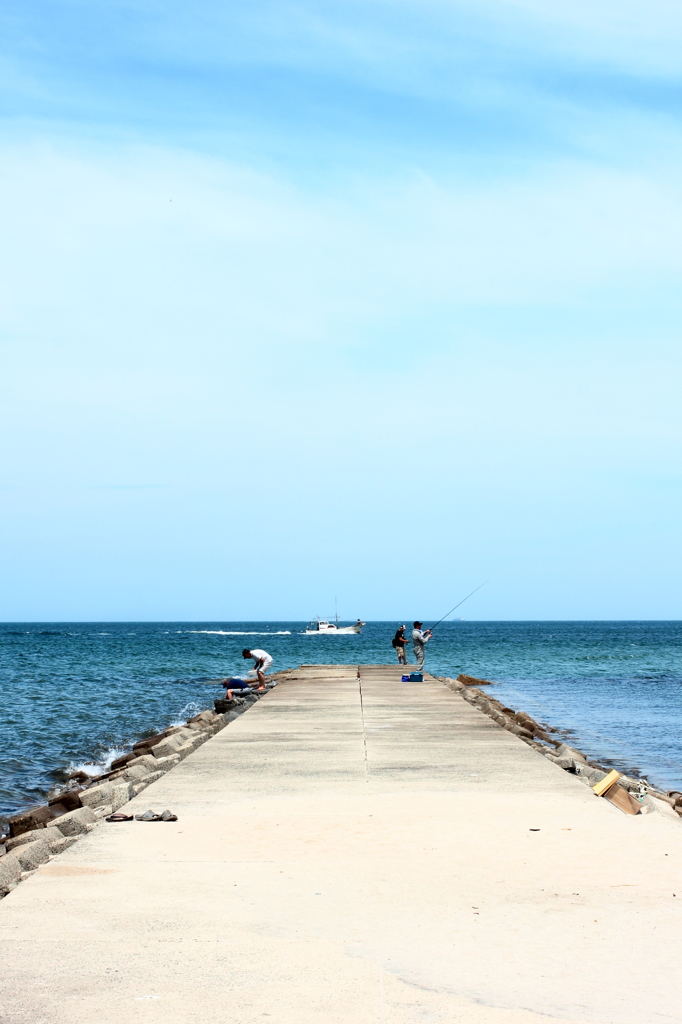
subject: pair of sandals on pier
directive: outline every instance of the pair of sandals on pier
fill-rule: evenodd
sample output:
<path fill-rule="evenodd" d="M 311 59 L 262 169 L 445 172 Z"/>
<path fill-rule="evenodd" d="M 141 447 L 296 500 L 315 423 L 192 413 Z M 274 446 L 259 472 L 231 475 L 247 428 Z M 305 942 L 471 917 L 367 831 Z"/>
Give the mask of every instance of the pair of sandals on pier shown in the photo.
<path fill-rule="evenodd" d="M 134 816 L 125 814 L 120 812 L 115 812 L 107 817 L 106 821 L 114 823 L 131 821 L 135 820 L 139 821 L 150 822 L 162 821 L 169 822 L 177 821 L 178 817 L 170 811 L 165 809 L 160 815 L 150 809 L 145 812 Z"/>

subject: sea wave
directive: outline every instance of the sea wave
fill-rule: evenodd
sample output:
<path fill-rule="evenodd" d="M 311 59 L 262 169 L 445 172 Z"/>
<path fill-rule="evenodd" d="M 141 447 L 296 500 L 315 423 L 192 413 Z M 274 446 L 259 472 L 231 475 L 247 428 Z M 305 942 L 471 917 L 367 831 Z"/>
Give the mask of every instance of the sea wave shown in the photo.
<path fill-rule="evenodd" d="M 266 636 L 287 635 L 291 635 L 291 631 L 260 632 L 238 631 L 206 630 L 189 630 L 186 632 L 196 634 L 207 634 L 231 636 Z"/>
<path fill-rule="evenodd" d="M 202 708 L 196 702 L 188 702 L 182 710 L 178 714 L 177 718 L 170 723 L 172 727 L 177 727 L 185 725 L 189 718 L 193 717 L 202 711 Z"/>
<path fill-rule="evenodd" d="M 128 744 L 112 746 L 102 753 L 101 759 L 95 761 L 71 762 L 65 772 L 70 775 L 80 770 L 94 779 L 110 771 L 113 761 L 131 750 L 132 740 Z M 200 705 L 190 700 L 170 723 L 170 727 L 179 727 L 185 725 L 189 718 L 199 713 L 203 709 Z"/>
<path fill-rule="evenodd" d="M 109 771 L 114 760 L 127 752 L 125 747 L 115 746 L 104 752 L 100 761 L 76 762 L 69 764 L 67 771 L 69 775 L 79 771 L 83 772 L 92 778 L 96 778 Z"/>

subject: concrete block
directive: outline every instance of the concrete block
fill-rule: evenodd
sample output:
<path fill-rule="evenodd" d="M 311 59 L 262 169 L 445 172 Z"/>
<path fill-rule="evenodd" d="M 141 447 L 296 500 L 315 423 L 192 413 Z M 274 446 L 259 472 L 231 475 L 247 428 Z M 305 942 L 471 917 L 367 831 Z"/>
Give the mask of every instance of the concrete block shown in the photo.
<path fill-rule="evenodd" d="M 137 755 L 132 752 L 129 752 L 114 760 L 111 765 L 112 770 L 116 770 L 124 768 L 131 761 L 135 759 Z"/>
<path fill-rule="evenodd" d="M 550 754 L 547 758 L 561 769 L 575 773 L 576 770 L 574 762 L 572 758 L 568 756 L 553 756 Z"/>
<path fill-rule="evenodd" d="M 93 809 L 97 819 L 101 820 L 113 813 L 113 807 L 110 803 L 109 805 L 101 805 Z"/>
<path fill-rule="evenodd" d="M 50 849 L 47 843 L 41 840 L 36 840 L 30 843 L 17 847 L 13 852 L 23 871 L 31 871 L 36 869 L 39 865 L 48 861 L 50 856 Z"/>
<path fill-rule="evenodd" d="M 175 734 L 175 737 L 180 739 L 182 744 L 183 744 L 194 739 L 196 734 L 195 731 L 187 727 L 183 727 Z"/>
<path fill-rule="evenodd" d="M 569 757 L 573 760 L 587 765 L 586 757 L 578 750 L 567 745 L 567 744 L 562 743 L 556 748 L 559 755 Z"/>
<path fill-rule="evenodd" d="M 140 781 L 151 773 L 150 772 L 146 765 L 134 765 L 134 766 L 126 768 L 122 776 L 125 781 L 136 783 Z"/>
<path fill-rule="evenodd" d="M 680 820 L 677 813 L 668 802 L 647 794 L 642 801 L 642 806 L 649 808 L 677 821 Z"/>
<path fill-rule="evenodd" d="M 205 723 L 211 722 L 215 715 L 214 711 L 207 709 L 192 718 L 188 724 L 192 722 L 202 721 Z"/>
<path fill-rule="evenodd" d="M 465 684 L 461 682 L 450 677 L 446 677 L 442 680 L 446 686 L 454 692 L 455 692 L 465 689 Z"/>
<path fill-rule="evenodd" d="M 9 853 L 0 858 L 0 892 L 5 896 L 9 886 L 18 883 L 21 877 L 22 867 L 20 863 L 13 854 Z"/>
<path fill-rule="evenodd" d="M 31 831 L 14 838 L 10 838 L 7 842 L 7 851 L 9 852 L 19 847 L 38 840 L 46 842 L 51 852 L 54 852 L 55 846 L 59 841 L 63 839 L 63 834 L 57 826 L 50 826 L 45 828 Z"/>
<path fill-rule="evenodd" d="M 196 744 L 189 742 L 182 745 L 176 752 L 183 760 L 196 749 Z"/>
<path fill-rule="evenodd" d="M 532 739 L 532 733 L 528 730 L 520 726 L 516 722 L 512 721 L 505 726 L 506 730 L 524 739 Z"/>
<path fill-rule="evenodd" d="M 149 771 L 156 771 L 156 757 L 150 753 L 136 757 L 134 760 L 131 760 L 126 767 L 126 770 L 140 765 L 144 767 Z"/>
<path fill-rule="evenodd" d="M 157 773 L 153 773 L 145 777 L 145 779 L 134 784 L 132 788 L 135 796 L 147 788 L 152 783 L 163 777 L 164 772 L 159 772 Z"/>
<path fill-rule="evenodd" d="M 83 791 L 80 795 L 81 805 L 88 806 L 93 808 L 110 803 L 112 794 L 113 787 L 110 782 L 106 782 L 100 785 L 95 786 Z"/>
<path fill-rule="evenodd" d="M 118 811 L 122 807 L 131 800 L 131 785 L 129 782 L 117 783 L 112 786 L 112 791 L 111 800 L 112 812 Z"/>
<path fill-rule="evenodd" d="M 20 814 L 10 817 L 8 821 L 9 824 L 10 836 L 15 837 L 29 831 L 44 827 L 46 824 L 51 823 L 58 813 L 46 805 L 32 808 Z"/>
<path fill-rule="evenodd" d="M 218 715 L 222 715 L 230 711 L 243 706 L 245 702 L 245 698 L 236 696 L 228 700 L 225 698 L 216 698 L 214 701 L 215 708 Z"/>
<path fill-rule="evenodd" d="M 133 751 L 138 757 L 140 753 L 147 752 L 155 745 L 160 742 L 165 738 L 165 733 L 160 733 L 136 742 L 133 746 Z"/>
<path fill-rule="evenodd" d="M 144 780 L 148 786 L 149 785 L 157 781 L 162 778 L 165 773 L 161 771 L 154 773 L 152 773 Z"/>
<path fill-rule="evenodd" d="M 80 799 L 81 788 L 65 791 L 58 794 L 47 802 L 49 806 L 58 805 L 64 808 L 64 812 L 74 810 L 82 806 Z"/>
<path fill-rule="evenodd" d="M 68 806 L 61 802 L 57 801 L 57 802 L 50 804 L 49 807 L 53 815 L 53 820 L 73 809 L 73 806 Z M 46 822 L 46 826 L 50 824 L 50 822 Z"/>
<path fill-rule="evenodd" d="M 189 729 L 186 725 L 182 725 L 175 729 L 174 728 L 172 735 L 179 746 L 195 735 L 195 729 Z"/>
<path fill-rule="evenodd" d="M 86 806 L 61 816 L 58 820 L 57 825 L 62 834 L 68 836 L 82 835 L 88 831 L 88 826 L 94 824 L 97 820 L 92 808 Z"/>
<path fill-rule="evenodd" d="M 184 741 L 177 733 L 173 733 L 171 736 L 167 736 L 164 740 L 157 744 L 152 748 L 153 757 L 158 759 L 172 755 Z"/>
<path fill-rule="evenodd" d="M 164 758 L 158 758 L 155 762 L 155 769 L 158 771 L 167 772 L 180 763 L 181 757 L 175 753 L 174 754 Z"/>
<path fill-rule="evenodd" d="M 59 840 L 56 841 L 52 850 L 53 855 L 57 855 L 67 849 L 78 841 L 79 836 L 73 836 L 69 837 L 63 837 Z"/>

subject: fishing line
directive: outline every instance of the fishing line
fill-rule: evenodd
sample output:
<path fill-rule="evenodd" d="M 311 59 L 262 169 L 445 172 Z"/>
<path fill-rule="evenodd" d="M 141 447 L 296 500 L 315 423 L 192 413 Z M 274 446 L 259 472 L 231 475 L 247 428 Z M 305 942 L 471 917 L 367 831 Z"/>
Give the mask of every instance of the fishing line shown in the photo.
<path fill-rule="evenodd" d="M 463 603 L 474 594 L 484 586 L 490 580 L 486 580 L 473 591 L 463 599 L 457 604 L 437 622 L 434 626 L 430 627 L 430 631 L 434 629 L 442 622 Z"/>

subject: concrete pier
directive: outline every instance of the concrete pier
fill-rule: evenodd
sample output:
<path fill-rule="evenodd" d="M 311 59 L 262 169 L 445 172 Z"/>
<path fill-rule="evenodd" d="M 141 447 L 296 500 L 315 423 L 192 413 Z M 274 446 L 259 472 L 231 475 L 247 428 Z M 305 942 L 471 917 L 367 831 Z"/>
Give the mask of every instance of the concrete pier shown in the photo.
<path fill-rule="evenodd" d="M 280 1024 L 542 1024 L 554 1020 L 576 1024 L 649 1024 L 682 1021 L 682 829 L 660 815 L 626 816 L 428 675 L 422 684 L 401 684 L 399 667 L 353 666 L 305 666 L 128 805 L 129 812 L 169 808 L 179 816 L 177 823 L 104 823 L 0 901 L 0 1021 L 4 1024 Z"/>

